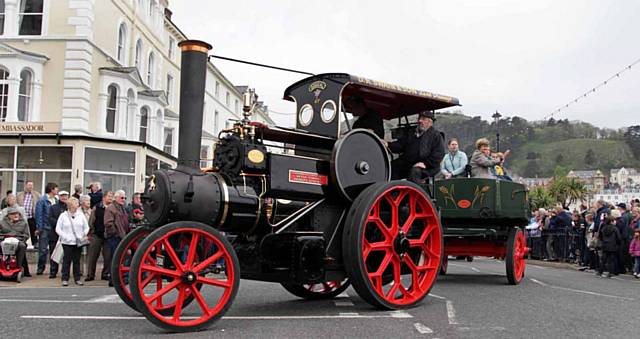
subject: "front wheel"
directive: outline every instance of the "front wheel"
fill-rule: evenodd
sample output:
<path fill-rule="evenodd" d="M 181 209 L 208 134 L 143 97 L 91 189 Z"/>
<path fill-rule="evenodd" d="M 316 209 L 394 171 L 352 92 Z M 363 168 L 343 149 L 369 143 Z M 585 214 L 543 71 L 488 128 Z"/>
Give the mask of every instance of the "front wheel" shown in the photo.
<path fill-rule="evenodd" d="M 238 291 L 240 276 L 238 259 L 231 245 L 221 233 L 209 226 L 198 222 L 183 221 L 171 223 L 159 228 L 148 236 L 139 246 L 131 261 L 131 294 L 136 307 L 146 318 L 157 326 L 172 332 L 188 332 L 205 328 L 223 316 L 230 307 Z M 157 310 L 157 304 L 176 304 L 172 314 L 165 316 Z M 150 283 L 158 278 L 170 280 L 161 290 L 149 286 Z M 187 309 L 187 301 L 191 295 L 196 302 L 197 308 L 195 304 Z M 219 265 L 224 265 L 225 271 L 217 273 L 214 272 Z"/>
<path fill-rule="evenodd" d="M 348 277 L 357 293 L 369 304 L 382 309 L 398 309 L 411 307 L 418 303 L 428 294 L 436 279 L 440 264 L 443 246 L 442 228 L 436 211 L 427 195 L 421 187 L 409 181 L 392 181 L 373 184 L 359 194 L 353 203 L 346 218 L 342 245 L 345 269 Z"/>
<path fill-rule="evenodd" d="M 316 300 L 331 299 L 337 296 L 346 290 L 350 285 L 349 280 L 347 279 L 340 281 L 331 281 L 313 284 L 305 284 L 287 283 L 285 282 L 281 283 L 284 289 L 296 296 L 309 300 Z"/>

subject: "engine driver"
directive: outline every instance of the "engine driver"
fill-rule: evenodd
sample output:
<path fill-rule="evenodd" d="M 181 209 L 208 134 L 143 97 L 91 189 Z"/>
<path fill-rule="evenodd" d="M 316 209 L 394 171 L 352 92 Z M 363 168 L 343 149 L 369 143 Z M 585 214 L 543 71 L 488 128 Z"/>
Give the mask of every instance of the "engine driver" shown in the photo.
<path fill-rule="evenodd" d="M 409 133 L 403 138 L 388 144 L 389 148 L 392 152 L 402 154 L 392 162 L 392 175 L 393 179 L 398 179 L 405 178 L 418 183 L 422 183 L 425 177 L 432 177 L 439 173 L 440 169 L 440 163 L 444 155 L 444 141 L 442 133 L 432 126 L 436 120 L 433 111 L 421 111 L 418 117 L 418 125 L 413 133 Z"/>

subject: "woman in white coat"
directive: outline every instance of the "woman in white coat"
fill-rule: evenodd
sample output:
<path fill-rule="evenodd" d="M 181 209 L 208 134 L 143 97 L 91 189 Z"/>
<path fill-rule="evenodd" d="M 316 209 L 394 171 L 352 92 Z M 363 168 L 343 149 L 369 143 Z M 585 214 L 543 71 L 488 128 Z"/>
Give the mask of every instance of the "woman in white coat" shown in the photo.
<path fill-rule="evenodd" d="M 63 248 L 62 279 L 62 286 L 68 286 L 70 274 L 70 265 L 73 264 L 73 272 L 76 285 L 83 285 L 83 281 L 81 280 L 80 259 L 82 251 L 82 247 L 86 241 L 89 230 L 88 222 L 79 206 L 79 200 L 71 196 L 67 201 L 68 210 L 62 213 L 57 221 L 56 230 Z"/>

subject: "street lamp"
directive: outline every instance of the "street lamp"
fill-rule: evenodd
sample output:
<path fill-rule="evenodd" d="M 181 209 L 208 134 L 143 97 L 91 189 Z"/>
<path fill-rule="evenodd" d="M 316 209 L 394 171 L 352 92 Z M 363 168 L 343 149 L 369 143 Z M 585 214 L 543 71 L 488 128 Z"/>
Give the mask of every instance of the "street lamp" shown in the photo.
<path fill-rule="evenodd" d="M 499 125 L 499 121 L 502 116 L 497 110 L 496 111 L 492 116 L 492 118 L 494 118 L 496 126 L 496 151 L 499 152 L 500 150 L 500 140 Z"/>

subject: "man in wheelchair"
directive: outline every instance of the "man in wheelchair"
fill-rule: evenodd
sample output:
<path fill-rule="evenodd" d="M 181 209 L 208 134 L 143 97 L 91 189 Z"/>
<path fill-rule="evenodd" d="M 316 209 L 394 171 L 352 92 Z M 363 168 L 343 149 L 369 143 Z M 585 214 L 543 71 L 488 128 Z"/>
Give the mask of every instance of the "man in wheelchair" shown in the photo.
<path fill-rule="evenodd" d="M 15 238 L 19 240 L 18 246 L 15 255 L 16 255 L 17 267 L 22 267 L 22 263 L 25 257 L 26 251 L 26 241 L 29 237 L 29 227 L 27 221 L 22 216 L 17 208 L 9 207 L 6 214 L 2 220 L 0 220 L 0 239 Z M 0 247 L 0 253 L 2 250 L 0 245 Z"/>

